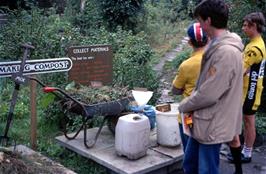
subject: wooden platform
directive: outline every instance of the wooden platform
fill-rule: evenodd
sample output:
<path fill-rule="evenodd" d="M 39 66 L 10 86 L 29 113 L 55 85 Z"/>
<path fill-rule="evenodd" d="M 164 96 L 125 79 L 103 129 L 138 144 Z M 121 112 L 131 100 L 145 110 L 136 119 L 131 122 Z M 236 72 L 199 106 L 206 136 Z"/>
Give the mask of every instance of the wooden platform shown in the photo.
<path fill-rule="evenodd" d="M 147 152 L 147 155 L 137 160 L 129 160 L 125 157 L 121 157 L 116 155 L 114 144 L 114 137 L 106 126 L 102 130 L 100 135 L 95 146 L 89 149 L 86 148 L 83 143 L 83 132 L 80 133 L 76 139 L 72 140 L 68 140 L 63 136 L 56 137 L 56 141 L 62 146 L 67 148 L 75 152 L 100 164 L 110 170 L 111 170 L 111 173 L 128 174 L 145 174 L 149 173 L 156 174 L 167 174 L 171 170 L 176 167 L 180 166 L 183 155 L 182 147 L 180 146 L 173 148 L 162 147 L 157 145 L 156 136 L 156 130 L 152 131 L 150 137 L 150 147 Z M 92 128 L 94 129 L 89 129 L 87 135 L 89 139 L 93 138 L 96 134 L 98 128 Z"/>

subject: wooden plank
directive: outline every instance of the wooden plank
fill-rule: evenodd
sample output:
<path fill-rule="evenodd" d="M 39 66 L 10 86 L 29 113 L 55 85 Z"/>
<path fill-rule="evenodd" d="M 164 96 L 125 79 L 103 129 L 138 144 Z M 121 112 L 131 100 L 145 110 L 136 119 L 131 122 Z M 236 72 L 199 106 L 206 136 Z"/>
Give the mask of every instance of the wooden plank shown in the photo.
<path fill-rule="evenodd" d="M 177 162 L 182 160 L 183 153 L 181 147 L 170 148 L 162 147 L 158 146 L 156 142 L 156 130 L 151 132 L 150 143 L 150 147 L 147 152 L 147 155 L 137 160 L 129 160 L 125 157 L 121 157 L 116 154 L 114 144 L 114 136 L 110 132 L 107 127 L 104 127 L 94 147 L 88 149 L 84 146 L 83 141 L 83 132 L 78 135 L 76 139 L 72 140 L 68 140 L 63 136 L 56 137 L 56 141 L 62 146 L 67 148 L 85 157 L 93 160 L 111 170 L 118 173 L 125 174 L 142 174 L 154 171 L 170 165 Z M 87 131 L 88 139 L 94 138 L 98 129 L 94 128 Z"/>

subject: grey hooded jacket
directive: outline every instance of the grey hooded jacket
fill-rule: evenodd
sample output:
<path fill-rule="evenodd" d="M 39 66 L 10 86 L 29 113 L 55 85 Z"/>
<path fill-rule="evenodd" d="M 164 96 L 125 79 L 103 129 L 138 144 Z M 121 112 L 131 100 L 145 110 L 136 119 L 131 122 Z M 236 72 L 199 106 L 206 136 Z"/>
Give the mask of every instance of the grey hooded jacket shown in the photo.
<path fill-rule="evenodd" d="M 182 101 L 179 106 L 179 111 L 185 113 L 193 112 L 193 126 L 191 130 L 192 136 L 194 138 L 199 142 L 203 144 L 216 144 L 231 141 L 235 135 L 240 135 L 242 123 L 242 99 L 243 79 L 243 75 L 242 52 L 244 47 L 240 38 L 237 34 L 227 31 L 213 42 L 210 43 L 203 56 L 200 74 L 194 91 L 192 95 Z"/>

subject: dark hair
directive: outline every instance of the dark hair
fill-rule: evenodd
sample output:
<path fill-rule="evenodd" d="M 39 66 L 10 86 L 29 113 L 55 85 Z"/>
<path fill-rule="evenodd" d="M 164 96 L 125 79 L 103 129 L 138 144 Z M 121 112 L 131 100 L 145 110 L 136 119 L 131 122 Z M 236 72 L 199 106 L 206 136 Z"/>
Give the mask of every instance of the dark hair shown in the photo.
<path fill-rule="evenodd" d="M 260 34 L 261 33 L 264 31 L 265 27 L 265 18 L 263 14 L 264 13 L 258 12 L 255 12 L 251 13 L 247 15 L 243 18 L 243 22 L 246 21 L 250 27 L 251 26 L 254 24 L 256 24 L 257 28 L 257 30 Z"/>
<path fill-rule="evenodd" d="M 228 20 L 229 10 L 227 4 L 223 1 L 225 0 L 203 0 L 203 1 L 199 3 L 196 7 L 194 11 L 194 17 L 196 18 L 200 17 L 204 20 L 206 20 L 209 16 L 211 20 L 211 25 L 216 28 L 220 29 L 227 28 L 227 24 Z"/>

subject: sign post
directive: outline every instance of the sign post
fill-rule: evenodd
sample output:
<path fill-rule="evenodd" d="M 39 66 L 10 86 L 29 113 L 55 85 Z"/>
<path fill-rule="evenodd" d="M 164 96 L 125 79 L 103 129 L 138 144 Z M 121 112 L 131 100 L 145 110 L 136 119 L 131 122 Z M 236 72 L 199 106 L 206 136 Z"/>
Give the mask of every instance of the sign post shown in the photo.
<path fill-rule="evenodd" d="M 58 72 L 69 71 L 72 67 L 72 63 L 71 59 L 67 58 L 42 59 L 38 60 L 26 60 L 27 55 L 27 51 L 24 56 L 22 61 L 4 62 L 0 62 L 0 77 L 12 77 L 17 87 L 20 84 L 25 84 L 28 79 L 26 76 L 29 75 L 48 73 L 54 72 Z M 31 145 L 33 149 L 37 149 L 37 124 L 36 101 L 36 82 L 31 80 L 30 85 L 30 99 L 31 121 L 31 136 L 30 134 Z M 16 90 L 12 97 L 11 108 L 9 112 L 11 116 L 8 116 L 8 120 L 4 136 L 1 137 L 8 139 L 7 135 L 10 123 L 12 122 L 13 109 L 15 106 L 16 97 L 14 94 L 18 95 Z"/>
<path fill-rule="evenodd" d="M 47 59 L 31 60 L 26 60 L 23 71 L 23 75 L 25 76 L 35 74 L 40 74 L 47 73 L 58 72 L 69 71 L 72 67 L 72 63 L 71 59 L 67 58 L 55 58 L 51 59 Z M 18 73 L 21 67 L 21 61 L 14 61 L 10 62 L 0 62 L 0 78 L 3 77 L 11 77 L 12 75 L 13 74 Z"/>

